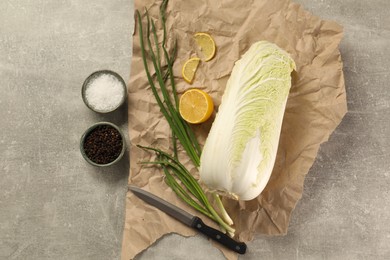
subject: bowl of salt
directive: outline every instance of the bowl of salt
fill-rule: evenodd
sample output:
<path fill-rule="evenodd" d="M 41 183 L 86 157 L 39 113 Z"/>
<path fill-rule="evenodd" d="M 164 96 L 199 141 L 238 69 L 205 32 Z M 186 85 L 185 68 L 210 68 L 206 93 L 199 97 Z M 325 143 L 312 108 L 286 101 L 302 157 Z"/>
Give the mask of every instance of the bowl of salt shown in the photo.
<path fill-rule="evenodd" d="M 117 73 L 113 71 L 107 70 L 101 70 L 93 73 L 84 81 L 81 92 L 83 100 L 87 107 L 92 110 L 99 113 L 108 113 L 113 111 L 120 107 L 125 101 L 127 91 L 126 84 L 121 76 Z"/>

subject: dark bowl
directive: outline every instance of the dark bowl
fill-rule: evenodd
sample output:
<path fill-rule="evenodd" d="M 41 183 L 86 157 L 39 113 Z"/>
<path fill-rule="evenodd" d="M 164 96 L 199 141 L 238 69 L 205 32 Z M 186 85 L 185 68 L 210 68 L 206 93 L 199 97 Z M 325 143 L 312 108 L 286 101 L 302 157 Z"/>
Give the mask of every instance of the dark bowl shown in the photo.
<path fill-rule="evenodd" d="M 92 165 L 100 167 L 103 167 L 110 166 L 117 163 L 117 162 L 121 160 L 125 152 L 126 148 L 126 144 L 124 135 L 120 129 L 119 128 L 119 127 L 109 122 L 100 122 L 94 124 L 87 129 L 82 136 L 80 142 L 80 150 L 83 157 L 86 161 Z M 122 148 L 121 152 L 117 158 L 113 161 L 109 163 L 105 164 L 99 164 L 93 161 L 89 158 L 85 152 L 84 148 L 84 144 L 85 140 L 89 133 L 91 133 L 97 126 L 110 126 L 116 129 L 119 133 L 121 137 L 122 141 Z"/>
<path fill-rule="evenodd" d="M 87 77 L 82 86 L 81 93 L 83 101 L 88 108 L 95 112 L 100 113 L 107 113 L 112 112 L 119 108 L 125 101 L 127 96 L 127 91 L 126 84 L 122 77 L 117 73 L 113 71 L 109 70 L 100 70 L 95 72 L 94 72 L 90 75 Z M 99 110 L 90 105 L 85 95 L 86 89 L 90 82 L 100 76 L 105 75 L 103 74 L 108 74 L 114 76 L 121 84 L 123 86 L 124 94 L 121 101 L 120 102 L 117 106 L 110 110 Z"/>

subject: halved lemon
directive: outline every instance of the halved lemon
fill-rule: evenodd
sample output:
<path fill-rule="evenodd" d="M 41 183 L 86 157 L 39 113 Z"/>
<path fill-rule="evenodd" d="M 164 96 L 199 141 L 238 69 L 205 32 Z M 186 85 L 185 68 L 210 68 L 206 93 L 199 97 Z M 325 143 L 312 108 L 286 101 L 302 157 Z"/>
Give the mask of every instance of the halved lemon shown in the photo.
<path fill-rule="evenodd" d="M 199 32 L 194 34 L 194 38 L 201 52 L 203 57 L 201 58 L 205 61 L 208 61 L 212 59 L 215 55 L 216 49 L 215 41 L 214 40 L 209 33 Z"/>
<path fill-rule="evenodd" d="M 202 90 L 194 88 L 186 91 L 180 98 L 179 107 L 179 112 L 183 119 L 189 123 L 194 124 L 199 124 L 204 122 L 209 119 L 214 109 L 214 105 L 212 99 L 209 94 Z"/>
<path fill-rule="evenodd" d="M 186 81 L 191 84 L 192 84 L 195 74 L 196 71 L 198 67 L 200 60 L 198 57 L 193 57 L 186 61 L 182 68 L 182 75 L 185 81 Z"/>

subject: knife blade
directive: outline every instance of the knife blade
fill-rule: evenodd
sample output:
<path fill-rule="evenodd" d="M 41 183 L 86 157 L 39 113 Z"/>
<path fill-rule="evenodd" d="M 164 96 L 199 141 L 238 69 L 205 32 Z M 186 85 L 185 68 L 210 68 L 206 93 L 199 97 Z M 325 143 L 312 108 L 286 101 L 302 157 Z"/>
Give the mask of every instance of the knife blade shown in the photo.
<path fill-rule="evenodd" d="M 151 205 L 159 209 L 167 214 L 172 217 L 186 225 L 198 231 L 217 242 L 234 251 L 240 254 L 245 254 L 247 247 L 245 243 L 236 241 L 227 235 L 205 224 L 200 218 L 189 213 L 153 194 L 149 192 L 135 186 L 129 184 L 128 189 L 131 191 L 139 198 Z"/>

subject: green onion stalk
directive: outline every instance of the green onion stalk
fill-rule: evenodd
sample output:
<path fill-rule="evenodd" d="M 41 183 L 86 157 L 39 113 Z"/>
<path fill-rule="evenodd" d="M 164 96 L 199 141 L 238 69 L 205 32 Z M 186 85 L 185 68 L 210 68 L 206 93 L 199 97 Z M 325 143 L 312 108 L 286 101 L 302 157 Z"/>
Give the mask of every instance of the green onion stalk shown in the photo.
<path fill-rule="evenodd" d="M 179 142 L 189 157 L 196 167 L 200 167 L 200 162 L 201 148 L 191 127 L 181 116 L 179 112 L 179 104 L 173 71 L 173 64 L 175 60 L 177 52 L 177 43 L 175 39 L 172 49 L 168 49 L 167 44 L 166 15 L 165 17 L 168 0 L 164 0 L 160 7 L 160 15 L 163 32 L 161 43 L 159 41 L 155 22 L 150 17 L 147 10 L 145 10 L 146 24 L 146 31 L 144 31 L 141 14 L 137 9 L 136 13 L 139 29 L 141 51 L 144 67 L 149 84 L 162 113 L 169 124 L 172 132 L 173 156 L 159 149 L 142 146 L 138 147 L 150 151 L 155 152 L 157 156 L 155 161 L 146 162 L 142 162 L 142 164 L 156 165 L 161 167 L 165 176 L 165 182 L 182 200 L 195 209 L 208 217 L 218 223 L 222 231 L 228 232 L 230 235 L 234 235 L 234 230 L 231 226 L 233 222 L 226 211 L 219 196 L 216 193 L 212 194 L 221 213 L 215 211 L 202 188 L 198 182 L 178 159 L 177 142 Z M 152 68 L 155 73 L 152 74 L 148 64 L 148 59 L 152 60 Z"/>
<path fill-rule="evenodd" d="M 165 175 L 165 181 L 179 197 L 181 199 L 186 203 L 198 211 L 210 218 L 218 224 L 223 232 L 226 232 L 233 237 L 235 230 L 230 226 L 233 224 L 229 216 L 229 222 L 225 218 L 227 215 L 226 211 L 222 211 L 222 217 L 217 213 L 211 204 L 202 188 L 198 182 L 186 168 L 177 159 L 165 152 L 159 149 L 137 145 L 140 148 L 155 152 L 157 156 L 156 161 L 149 161 L 141 162 L 141 164 L 148 165 L 158 165 L 162 168 Z M 219 199 L 216 203 L 221 203 Z"/>

